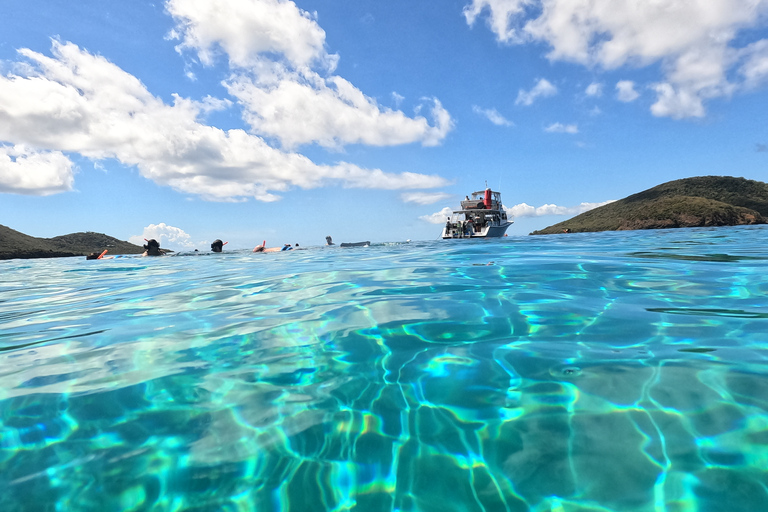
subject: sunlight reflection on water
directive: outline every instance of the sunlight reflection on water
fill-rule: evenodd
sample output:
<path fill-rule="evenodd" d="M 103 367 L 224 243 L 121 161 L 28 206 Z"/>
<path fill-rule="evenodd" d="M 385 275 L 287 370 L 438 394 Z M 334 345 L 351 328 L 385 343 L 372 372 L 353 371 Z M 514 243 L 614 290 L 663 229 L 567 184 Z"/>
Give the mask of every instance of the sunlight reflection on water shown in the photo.
<path fill-rule="evenodd" d="M 492 241 L 444 241 L 376 245 L 366 248 L 320 248 L 272 254 L 247 253 L 86 261 L 80 258 L 0 262 L 0 508 L 5 512 L 48 510 L 461 511 L 715 511 L 768 510 L 768 380 L 765 363 L 768 356 L 768 253 L 764 226 L 504 238 Z"/>

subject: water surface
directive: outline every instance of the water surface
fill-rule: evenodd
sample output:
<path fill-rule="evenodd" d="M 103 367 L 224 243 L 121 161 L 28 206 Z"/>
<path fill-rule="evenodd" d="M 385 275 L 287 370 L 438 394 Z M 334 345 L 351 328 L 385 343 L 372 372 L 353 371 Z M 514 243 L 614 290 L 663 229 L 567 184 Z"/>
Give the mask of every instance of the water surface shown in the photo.
<path fill-rule="evenodd" d="M 20 260 L 0 261 L 0 507 L 3 512 L 54 511 L 489 511 L 768 511 L 768 228 L 734 227 L 380 244 L 365 248 L 318 248 L 270 254 L 244 252 L 151 258 Z"/>

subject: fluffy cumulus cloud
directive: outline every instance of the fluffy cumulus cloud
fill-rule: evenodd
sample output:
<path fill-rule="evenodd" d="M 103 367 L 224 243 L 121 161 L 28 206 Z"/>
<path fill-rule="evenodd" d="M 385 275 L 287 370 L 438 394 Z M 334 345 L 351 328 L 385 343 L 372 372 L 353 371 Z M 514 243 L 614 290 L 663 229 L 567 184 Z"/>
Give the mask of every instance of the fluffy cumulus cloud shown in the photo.
<path fill-rule="evenodd" d="M 261 54 L 278 54 L 297 67 L 321 64 L 332 69 L 335 65 L 338 56 L 327 54 L 325 47 L 325 32 L 310 14 L 297 8 L 293 2 L 282 0 L 239 0 L 235 2 L 224 0 L 167 0 L 165 8 L 177 23 L 170 36 L 182 41 L 176 48 L 181 52 L 188 50 L 196 52 L 202 62 L 207 65 L 212 64 L 217 54 L 224 54 L 235 67 L 249 67 L 259 63 Z"/>
<path fill-rule="evenodd" d="M 513 122 L 508 120 L 502 115 L 494 108 L 489 109 L 485 109 L 475 105 L 473 105 L 472 110 L 477 114 L 487 119 L 495 125 L 500 126 L 514 126 Z"/>
<path fill-rule="evenodd" d="M 573 207 L 568 207 L 558 206 L 554 204 L 547 204 L 537 207 L 522 203 L 509 208 L 505 208 L 508 214 L 514 218 L 527 217 L 534 217 L 554 215 L 562 216 L 569 215 L 577 215 L 615 201 L 613 200 L 597 203 L 590 203 L 584 202 L 577 206 Z"/>
<path fill-rule="evenodd" d="M 348 144 L 387 146 L 417 142 L 428 147 L 439 144 L 453 128 L 455 122 L 436 98 L 423 99 L 416 112 L 429 111 L 428 117 L 415 114 L 412 118 L 401 111 L 383 107 L 343 78 L 332 74 L 339 56 L 329 54 L 326 48 L 325 33 L 312 16 L 288 0 L 168 0 L 166 6 L 176 23 L 172 36 L 182 41 L 176 48 L 182 52 L 194 52 L 203 64 L 211 65 L 219 54 L 228 60 L 233 75 L 224 83 L 228 91 L 243 107 L 245 120 L 256 134 L 279 141 L 284 148 L 291 149 L 304 144 L 318 144 L 325 147 L 338 148 Z"/>
<path fill-rule="evenodd" d="M 164 223 L 152 224 L 145 227 L 142 234 L 130 237 L 128 241 L 137 245 L 143 245 L 146 240 L 154 239 L 158 241 L 163 248 L 192 248 L 194 245 L 191 240 L 191 236 L 178 227 L 170 226 Z"/>
<path fill-rule="evenodd" d="M 539 98 L 548 97 L 557 94 L 557 88 L 551 83 L 545 79 L 540 79 L 532 89 L 528 91 L 523 90 L 519 90 L 518 95 L 516 99 L 515 104 L 519 105 L 530 106 Z"/>
<path fill-rule="evenodd" d="M 408 117 L 403 112 L 382 107 L 343 78 L 335 76 L 325 79 L 311 70 L 294 71 L 272 63 L 270 73 L 254 75 L 249 73 L 236 74 L 225 83 L 229 94 L 238 99 L 244 109 L 244 119 L 257 134 L 278 139 L 284 148 L 291 149 L 304 144 L 315 143 L 325 147 L 338 148 L 348 144 L 363 144 L 375 146 L 387 146 L 419 142 L 426 146 L 438 145 L 454 125 L 452 119 L 437 99 L 423 100 L 429 106 L 432 125 L 424 116 Z"/>
<path fill-rule="evenodd" d="M 446 222 L 447 218 L 450 218 L 453 212 L 450 207 L 446 207 L 438 212 L 431 214 L 418 217 L 424 221 L 433 224 L 442 224 Z"/>
<path fill-rule="evenodd" d="M 762 26 L 768 13 L 768 0 L 665 0 L 622 2 L 611 0 L 471 0 L 463 12 L 469 25 L 484 17 L 499 41 L 511 44 L 543 42 L 549 45 L 548 57 L 552 60 L 562 60 L 605 69 L 616 69 L 622 66 L 643 66 L 659 63 L 663 74 L 657 82 L 649 85 L 658 95 L 651 109 L 654 115 L 678 118 L 704 116 L 706 100 L 731 95 L 735 90 L 763 81 L 768 74 L 766 40 L 752 41 L 743 47 L 742 33 L 747 40 L 757 34 L 748 30 Z"/>
<path fill-rule="evenodd" d="M 25 147 L 23 144 L 13 146 L 0 146 L 0 192 L 44 196 L 72 190 L 74 180 L 73 165 L 69 158 L 59 151 L 41 151 Z M 0 125 L 4 113 L 0 110 Z"/>
<path fill-rule="evenodd" d="M 276 194 L 292 187 L 313 188 L 333 183 L 348 187 L 399 189 L 440 187 L 447 183 L 443 178 L 412 173 L 393 174 L 361 168 L 351 164 L 317 165 L 303 155 L 274 148 L 262 138 L 238 129 L 224 130 L 205 124 L 201 119 L 206 112 L 227 106 L 227 102 L 211 98 L 195 101 L 177 96 L 172 104 L 167 104 L 150 93 L 140 81 L 103 57 L 93 55 L 74 44 L 53 41 L 51 57 L 25 49 L 19 50 L 26 63 L 16 66 L 19 71 L 0 77 L 0 139 L 20 147 L 40 148 L 36 154 L 14 156 L 5 150 L 5 168 L 14 168 L 3 181 L 4 190 L 26 190 L 30 193 L 50 193 L 71 188 L 71 167 L 62 153 L 78 153 L 94 160 L 115 159 L 129 166 L 135 166 L 143 176 L 159 184 L 211 200 L 234 201 L 252 197 L 265 202 L 279 199 Z M 18 182 L 22 167 L 27 168 L 45 157 L 56 164 L 36 181 Z M 41 192 L 33 192 L 36 182 Z"/>
<path fill-rule="evenodd" d="M 20 48 L 20 59 L 5 68 L 15 70 L 0 77 L 0 143 L 7 144 L 0 149 L 0 192 L 50 194 L 73 188 L 73 167 L 66 154 L 80 154 L 96 162 L 112 158 L 138 169 L 142 176 L 179 191 L 212 200 L 238 201 L 250 198 L 272 202 L 292 187 L 311 188 L 329 185 L 398 190 L 439 187 L 447 183 L 443 178 L 407 172 L 395 174 L 348 164 L 318 165 L 295 150 L 299 145 L 312 143 L 337 149 L 347 144 L 388 145 L 418 143 L 427 146 L 440 144 L 455 123 L 437 98 L 423 98 L 415 107 L 413 115 L 383 107 L 339 76 L 332 75 L 339 57 L 326 51 L 325 33 L 313 16 L 287 0 L 166 0 L 165 7 L 175 24 L 169 36 L 178 40 L 177 50 L 207 66 L 221 58 L 230 64 L 230 73 L 224 84 L 233 99 L 240 104 L 250 131 L 237 129 L 223 130 L 204 123 L 207 113 L 231 107 L 232 100 L 207 97 L 199 101 L 175 95 L 171 105 L 150 93 L 141 81 L 104 58 L 68 42 L 53 41 L 51 56 Z"/>

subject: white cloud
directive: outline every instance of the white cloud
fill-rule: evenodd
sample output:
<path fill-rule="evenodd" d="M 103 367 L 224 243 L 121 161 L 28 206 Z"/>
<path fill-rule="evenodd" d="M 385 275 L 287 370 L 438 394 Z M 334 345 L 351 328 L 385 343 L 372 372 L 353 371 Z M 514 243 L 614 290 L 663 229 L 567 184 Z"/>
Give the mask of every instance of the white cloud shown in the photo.
<path fill-rule="evenodd" d="M 525 203 L 518 204 L 509 208 L 505 208 L 508 214 L 514 218 L 527 217 L 535 217 L 553 215 L 563 216 L 570 215 L 577 215 L 601 206 L 614 202 L 616 200 L 610 200 L 605 202 L 595 203 L 590 203 L 584 202 L 577 206 L 573 207 L 565 207 L 552 204 L 547 204 L 537 207 L 532 206 Z"/>
<path fill-rule="evenodd" d="M 438 192 L 434 193 L 417 192 L 401 193 L 401 200 L 406 203 L 413 203 L 421 205 L 427 205 L 448 199 L 453 196 L 451 194 Z"/>
<path fill-rule="evenodd" d="M 614 202 L 616 200 L 603 201 L 605 202 L 594 203 L 584 202 L 577 206 L 573 207 L 565 207 L 552 204 L 547 204 L 537 207 L 532 206 L 525 203 L 518 204 L 512 207 L 504 207 L 510 218 L 533 217 L 556 215 L 557 216 L 574 216 L 604 205 Z M 445 223 L 447 218 L 451 216 L 453 211 L 450 207 L 446 207 L 441 210 L 432 214 L 419 217 L 420 219 L 433 224 L 440 224 Z"/>
<path fill-rule="evenodd" d="M 768 77 L 768 39 L 764 39 L 747 46 L 742 52 L 742 56 L 744 61 L 740 69 L 740 73 L 744 78 L 746 87 L 752 88 L 763 85 Z"/>
<path fill-rule="evenodd" d="M 668 83 L 655 84 L 652 88 L 657 92 L 657 101 L 651 106 L 651 110 L 654 115 L 662 117 L 671 117 L 677 119 L 689 117 L 703 117 L 705 114 L 705 109 L 701 98 L 695 92 L 685 88 L 676 88 Z"/>
<path fill-rule="evenodd" d="M 653 114 L 679 118 L 704 115 L 704 101 L 732 94 L 738 85 L 728 81 L 735 78 L 730 71 L 738 64 L 740 55 L 733 43 L 743 34 L 754 37 L 748 30 L 761 27 L 768 12 L 768 0 L 660 0 L 636 2 L 617 2 L 613 0 L 471 0 L 463 13 L 471 26 L 481 14 L 487 13 L 488 25 L 500 41 L 512 44 L 545 42 L 550 46 L 549 59 L 575 62 L 593 68 L 616 69 L 624 65 L 645 66 L 658 63 L 664 75 L 655 89 L 659 95 L 658 101 L 652 108 Z M 751 74 L 761 74 L 759 61 L 749 59 L 742 70 L 742 80 L 749 82 Z"/>
<path fill-rule="evenodd" d="M 627 80 L 624 80 L 617 82 L 616 86 L 617 94 L 617 100 L 624 102 L 631 102 L 635 100 L 639 97 L 639 93 L 635 89 L 635 82 Z"/>
<path fill-rule="evenodd" d="M 487 9 L 490 13 L 488 20 L 489 27 L 497 36 L 500 41 L 508 43 L 522 43 L 528 38 L 523 31 L 520 15 L 526 14 L 526 7 L 536 3 L 531 0 L 473 0 L 469 5 L 465 6 L 463 12 L 468 24 L 472 26 L 478 17 Z"/>
<path fill-rule="evenodd" d="M 443 178 L 412 173 L 392 174 L 360 168 L 351 164 L 317 165 L 303 155 L 281 151 L 270 146 L 263 139 L 240 130 L 223 130 L 201 123 L 200 116 L 211 109 L 226 107 L 226 103 L 209 98 L 199 102 L 177 96 L 171 106 L 151 94 L 140 81 L 102 57 L 92 55 L 73 44 L 53 41 L 52 58 L 23 48 L 20 53 L 30 61 L 22 66 L 26 73 L 0 75 L 0 141 L 37 148 L 55 155 L 65 152 L 78 153 L 93 160 L 116 159 L 128 166 L 135 166 L 144 177 L 182 192 L 197 195 L 210 200 L 242 200 L 252 197 L 266 202 L 280 199 L 274 192 L 283 192 L 292 187 L 313 188 L 335 183 L 347 187 L 399 189 L 440 187 L 447 183 Z M 71 181 L 64 180 L 60 190 L 71 188 Z"/>
<path fill-rule="evenodd" d="M 44 196 L 72 190 L 74 180 L 73 163 L 62 153 L 58 151 L 39 151 L 20 145 L 13 146 L 0 146 L 0 193 L 9 193 Z"/>
<path fill-rule="evenodd" d="M 598 97 L 602 96 L 603 92 L 603 83 L 593 82 L 586 88 L 585 93 L 588 96 L 594 97 Z"/>
<path fill-rule="evenodd" d="M 498 126 L 514 126 L 514 123 L 508 120 L 498 112 L 495 108 L 489 109 L 484 109 L 478 106 L 473 105 L 472 110 L 476 113 L 486 118 L 494 124 Z"/>
<path fill-rule="evenodd" d="M 298 8 L 292 1 L 280 0 L 167 0 L 167 9 L 177 23 L 171 36 L 182 40 L 177 50 L 196 52 L 203 64 L 212 66 L 218 53 L 227 57 L 233 75 L 225 83 L 229 93 L 237 99 L 243 107 L 244 119 L 256 134 L 277 140 L 287 149 L 313 143 L 337 149 L 349 144 L 387 146 L 419 142 L 427 147 L 439 144 L 452 129 L 455 123 L 437 99 L 430 99 L 432 124 L 423 116 L 409 117 L 402 112 L 382 107 L 342 77 L 327 74 L 335 69 L 338 56 L 327 53 L 324 32 L 312 15 Z"/>
<path fill-rule="evenodd" d="M 334 69 L 338 56 L 327 54 L 325 47 L 325 32 L 310 14 L 298 8 L 293 1 L 277 0 L 239 0 L 235 2 L 222 0 L 165 0 L 166 11 L 177 21 L 170 37 L 182 40 L 176 49 L 180 52 L 187 50 L 194 51 L 205 65 L 211 65 L 218 53 L 224 53 L 234 66 L 246 68 L 258 63 L 262 54 L 280 54 L 294 66 L 299 67 L 320 64 L 329 69 Z"/>
<path fill-rule="evenodd" d="M 229 93 L 239 100 L 244 109 L 244 119 L 258 134 L 279 139 L 283 147 L 288 149 L 314 142 L 326 147 L 336 148 L 355 143 L 377 146 L 385 146 L 420 142 L 427 147 L 437 145 L 453 127 L 453 120 L 437 99 L 427 100 L 431 106 L 432 126 L 422 115 L 411 119 L 402 112 L 380 107 L 375 100 L 366 96 L 347 81 L 337 75 L 325 80 L 318 74 L 308 70 L 292 72 L 281 66 L 273 65 L 271 78 L 266 80 L 263 75 L 258 79 L 246 74 L 236 75 L 225 84 Z"/>
<path fill-rule="evenodd" d="M 540 79 L 534 87 L 529 91 L 519 90 L 515 104 L 521 104 L 527 106 L 531 105 L 535 100 L 541 97 L 548 97 L 557 94 L 557 89 L 555 86 L 545 79 Z"/>
<path fill-rule="evenodd" d="M 446 207 L 438 212 L 432 214 L 421 216 L 418 218 L 432 224 L 442 224 L 446 222 L 447 218 L 450 218 L 453 212 L 452 208 Z"/>
<path fill-rule="evenodd" d="M 561 123 L 557 122 L 546 127 L 544 130 L 549 133 L 561 133 L 576 134 L 579 132 L 578 127 L 576 124 L 565 125 Z"/>
<path fill-rule="evenodd" d="M 182 229 L 163 223 L 151 224 L 143 229 L 143 234 L 130 237 L 128 241 L 136 245 L 143 245 L 145 240 L 154 239 L 158 241 L 162 248 L 193 248 L 195 244 L 191 240 L 191 236 Z"/>

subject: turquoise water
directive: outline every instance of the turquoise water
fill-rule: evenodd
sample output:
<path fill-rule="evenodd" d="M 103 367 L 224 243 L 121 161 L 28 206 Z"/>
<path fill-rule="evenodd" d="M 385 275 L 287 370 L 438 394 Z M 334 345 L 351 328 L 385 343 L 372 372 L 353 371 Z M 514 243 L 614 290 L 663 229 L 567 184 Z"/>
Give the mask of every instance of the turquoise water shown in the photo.
<path fill-rule="evenodd" d="M 768 511 L 768 227 L 736 227 L 382 244 L 364 248 L 320 248 L 271 254 L 233 253 L 88 261 L 83 258 L 0 261 L 0 511 L 437 511 Z"/>

